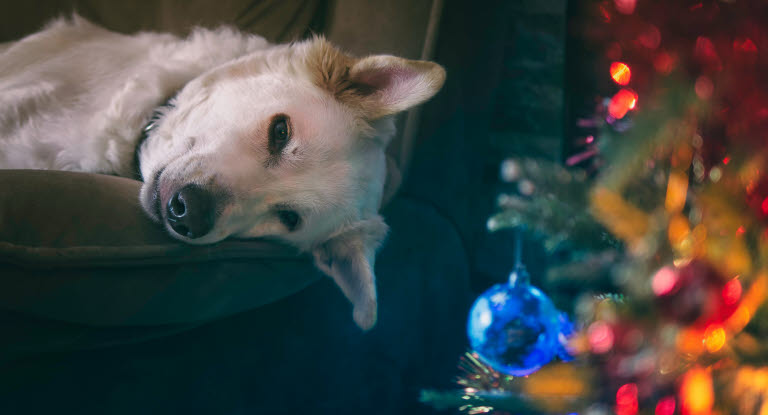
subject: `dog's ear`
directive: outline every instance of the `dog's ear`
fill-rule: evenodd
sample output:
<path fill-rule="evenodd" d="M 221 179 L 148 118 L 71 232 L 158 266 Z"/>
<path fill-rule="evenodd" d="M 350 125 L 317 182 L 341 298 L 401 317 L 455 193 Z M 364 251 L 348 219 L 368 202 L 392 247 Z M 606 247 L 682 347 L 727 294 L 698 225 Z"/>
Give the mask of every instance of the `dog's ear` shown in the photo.
<path fill-rule="evenodd" d="M 376 55 L 363 58 L 354 58 L 341 52 L 321 37 L 312 39 L 307 57 L 307 61 L 317 84 L 333 93 L 337 99 L 360 113 L 362 117 L 372 120 L 400 112 L 426 101 L 439 91 L 445 80 L 446 74 L 444 69 L 438 64 L 426 61 L 410 60 L 388 55 Z"/>
<path fill-rule="evenodd" d="M 323 243 L 313 249 L 316 266 L 333 279 L 353 305 L 353 318 L 357 325 L 364 330 L 368 330 L 375 325 L 377 317 L 377 301 L 374 271 L 375 252 L 385 237 L 388 228 L 379 215 L 374 218 L 357 222 L 345 228 Z"/>
<path fill-rule="evenodd" d="M 410 60 L 388 55 L 378 55 L 363 58 L 355 62 L 349 70 L 349 78 L 355 97 L 352 104 L 360 107 L 367 118 L 374 119 L 400 112 L 424 102 L 436 94 L 442 86 L 445 80 L 445 70 L 439 65 L 434 62 Z"/>

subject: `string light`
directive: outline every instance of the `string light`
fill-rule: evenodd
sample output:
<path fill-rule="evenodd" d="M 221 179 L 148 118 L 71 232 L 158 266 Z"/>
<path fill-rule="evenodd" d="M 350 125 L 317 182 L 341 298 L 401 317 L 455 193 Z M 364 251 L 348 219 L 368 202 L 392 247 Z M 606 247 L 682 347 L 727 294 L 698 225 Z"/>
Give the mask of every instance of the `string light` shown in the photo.
<path fill-rule="evenodd" d="M 588 335 L 590 346 L 592 351 L 599 354 L 606 353 L 612 349 L 614 342 L 614 335 L 613 331 L 609 325 L 602 321 L 596 321 L 589 326 Z"/>
<path fill-rule="evenodd" d="M 654 415 L 674 415 L 676 405 L 675 396 L 668 396 L 659 400 L 655 408 Z"/>
<path fill-rule="evenodd" d="M 683 377 L 680 389 L 681 405 L 682 415 L 709 415 L 714 402 L 714 395 L 711 375 L 707 370 L 697 367 L 688 371 Z"/>
<path fill-rule="evenodd" d="M 706 348 L 710 353 L 714 353 L 718 351 L 725 345 L 726 339 L 726 333 L 724 329 L 721 325 L 717 324 L 710 324 L 705 331 L 704 339 L 703 341 Z"/>
<path fill-rule="evenodd" d="M 616 119 L 620 119 L 624 117 L 628 111 L 636 107 L 637 99 L 637 95 L 634 91 L 624 88 L 617 92 L 610 100 L 608 108 L 608 112 L 610 116 Z"/>
<path fill-rule="evenodd" d="M 613 62 L 610 67 L 610 73 L 612 78 L 617 84 L 622 85 L 626 85 L 630 82 L 631 76 L 631 71 L 629 66 L 621 62 Z"/>
<path fill-rule="evenodd" d="M 632 383 L 629 383 L 621 386 L 616 393 L 616 415 L 635 415 L 638 411 L 638 389 L 636 384 Z"/>

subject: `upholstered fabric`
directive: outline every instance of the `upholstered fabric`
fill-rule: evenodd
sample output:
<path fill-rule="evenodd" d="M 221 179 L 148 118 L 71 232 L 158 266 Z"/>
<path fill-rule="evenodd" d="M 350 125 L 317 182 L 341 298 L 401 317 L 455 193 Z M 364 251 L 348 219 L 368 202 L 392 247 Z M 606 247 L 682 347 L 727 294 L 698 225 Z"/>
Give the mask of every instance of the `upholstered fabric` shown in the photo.
<path fill-rule="evenodd" d="M 288 246 L 264 240 L 229 240 L 210 246 L 190 246 L 173 240 L 141 211 L 138 201 L 139 182 L 111 176 L 66 172 L 0 169 L 0 308 L 48 318 L 86 324 L 120 326 L 194 323 L 235 313 L 280 299 L 301 289 L 320 278 L 309 257 Z"/>
<path fill-rule="evenodd" d="M 5 2 L 0 8 L 0 42 L 9 41 L 37 31 L 50 19 L 75 12 L 100 25 L 122 33 L 132 33 L 138 31 L 162 31 L 185 35 L 193 26 L 214 27 L 226 24 L 259 34 L 273 42 L 284 42 L 299 39 L 310 30 L 322 31 L 322 23 L 328 8 L 328 2 L 320 0 L 166 0 L 140 1 L 87 0 L 39 0 L 32 2 Z"/>

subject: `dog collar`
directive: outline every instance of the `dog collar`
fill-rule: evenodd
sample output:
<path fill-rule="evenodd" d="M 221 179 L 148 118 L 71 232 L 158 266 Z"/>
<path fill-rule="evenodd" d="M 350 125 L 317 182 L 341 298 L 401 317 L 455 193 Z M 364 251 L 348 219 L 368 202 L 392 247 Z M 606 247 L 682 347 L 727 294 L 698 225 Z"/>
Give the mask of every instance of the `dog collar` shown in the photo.
<path fill-rule="evenodd" d="M 134 175 L 137 180 L 145 181 L 141 174 L 139 159 L 139 151 L 142 145 L 146 140 L 151 132 L 157 125 L 160 120 L 167 113 L 167 109 L 174 107 L 173 100 L 175 98 L 175 94 L 164 101 L 161 105 L 155 108 L 148 122 L 142 129 L 135 148 L 133 160 L 134 171 Z"/>

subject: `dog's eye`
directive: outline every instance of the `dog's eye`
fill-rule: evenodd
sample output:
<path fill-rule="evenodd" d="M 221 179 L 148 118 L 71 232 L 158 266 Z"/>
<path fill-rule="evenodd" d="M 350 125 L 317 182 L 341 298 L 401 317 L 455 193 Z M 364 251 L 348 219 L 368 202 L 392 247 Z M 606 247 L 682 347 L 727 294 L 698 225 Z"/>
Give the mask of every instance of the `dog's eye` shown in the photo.
<path fill-rule="evenodd" d="M 289 231 L 293 231 L 297 229 L 301 223 L 301 219 L 298 213 L 292 210 L 281 210 L 276 213 L 280 221 Z"/>
<path fill-rule="evenodd" d="M 275 154 L 280 153 L 291 138 L 291 131 L 288 117 L 284 115 L 277 115 L 272 120 L 269 129 L 269 136 L 268 149 L 271 154 Z"/>

